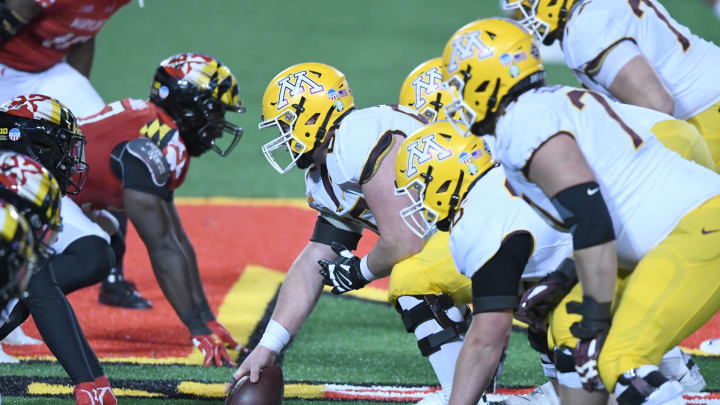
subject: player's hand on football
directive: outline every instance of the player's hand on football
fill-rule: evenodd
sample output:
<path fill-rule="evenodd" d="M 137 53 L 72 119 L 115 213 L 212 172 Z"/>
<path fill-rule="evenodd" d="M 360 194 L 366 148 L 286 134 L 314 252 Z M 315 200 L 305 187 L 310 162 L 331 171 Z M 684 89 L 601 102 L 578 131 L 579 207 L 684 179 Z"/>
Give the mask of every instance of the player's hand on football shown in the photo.
<path fill-rule="evenodd" d="M 317 261 L 321 267 L 320 273 L 323 277 L 326 285 L 333 287 L 332 292 L 335 294 L 342 294 L 351 290 L 356 290 L 362 288 L 369 282 L 362 274 L 360 263 L 361 259 L 353 255 L 353 253 L 341 244 L 332 241 L 331 247 L 334 252 L 339 255 L 332 261 L 324 259 Z"/>
<path fill-rule="evenodd" d="M 273 351 L 263 346 L 259 345 L 251 351 L 251 352 L 238 368 L 232 376 L 230 381 L 226 384 L 225 393 L 229 393 L 235 382 L 248 375 L 251 383 L 259 382 L 260 370 L 266 366 L 274 364 L 277 354 Z"/>
<path fill-rule="evenodd" d="M 517 311 L 515 315 L 517 319 L 528 324 L 538 330 L 546 329 L 546 319 L 549 314 L 573 288 L 577 283 L 577 277 L 570 277 L 558 270 L 547 275 L 536 284 L 527 290 L 522 297 Z"/>
<path fill-rule="evenodd" d="M 200 350 L 204 357 L 203 367 L 207 367 L 214 362 L 215 366 L 220 367 L 224 366 L 223 362 L 227 362 L 229 365 L 238 366 L 235 362 L 231 360 L 227 351 L 222 341 L 213 334 L 209 334 L 207 335 L 193 335 L 191 338 L 193 345 Z"/>
<path fill-rule="evenodd" d="M 219 339 L 225 344 L 227 348 L 234 350 L 239 350 L 240 352 L 245 354 L 249 352 L 247 348 L 240 344 L 235 340 L 231 334 L 221 323 L 216 320 L 212 321 L 208 321 L 206 324 Z"/>
<path fill-rule="evenodd" d="M 582 302 L 568 302 L 567 307 L 567 312 L 581 315 L 583 319 L 571 325 L 570 332 L 579 339 L 574 352 L 575 368 L 579 375 L 584 389 L 591 392 L 603 388 L 597 366 L 597 360 L 611 325 L 611 303 L 598 303 L 592 297 L 585 295 Z"/>

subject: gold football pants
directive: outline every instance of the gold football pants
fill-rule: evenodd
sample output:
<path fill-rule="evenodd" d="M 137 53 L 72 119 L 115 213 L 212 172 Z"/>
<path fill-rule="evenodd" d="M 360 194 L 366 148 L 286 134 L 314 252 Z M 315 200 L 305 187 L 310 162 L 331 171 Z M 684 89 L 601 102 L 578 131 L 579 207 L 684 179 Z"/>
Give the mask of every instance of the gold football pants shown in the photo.
<path fill-rule="evenodd" d="M 720 101 L 714 104 L 714 105 L 702 112 L 688 119 L 687 122 L 688 122 L 695 126 L 705 139 L 706 141 L 715 163 L 715 171 L 720 173 Z"/>
<path fill-rule="evenodd" d="M 599 373 L 608 391 L 613 391 L 617 378 L 624 372 L 644 364 L 658 364 L 664 354 L 708 321 L 720 308 L 720 195 L 709 200 L 683 217 L 668 237 L 648 253 L 628 276 L 619 278 L 613 303 L 613 318 L 611 328 L 598 360 Z M 566 313 L 566 302 L 582 300 L 582 291 L 579 284 L 563 300 L 550 317 L 549 342 L 551 346 L 562 346 L 575 347 L 577 340 L 569 332 L 570 325 L 580 319 L 579 315 Z"/>
<path fill-rule="evenodd" d="M 434 295 L 445 294 L 451 297 L 455 305 L 466 304 L 472 302 L 471 280 L 458 272 L 452 259 L 449 249 L 449 232 L 438 231 L 426 241 L 422 250 L 417 254 L 395 265 L 392 270 L 389 287 L 388 300 L 394 304 L 400 296 L 425 295 L 430 294 Z"/>
<path fill-rule="evenodd" d="M 715 170 L 715 161 L 706 141 L 697 129 L 693 126 L 684 121 L 678 120 L 661 121 L 654 125 L 651 130 L 662 143 L 666 147 L 678 153 L 684 158 L 688 160 L 693 161 L 712 170 Z"/>

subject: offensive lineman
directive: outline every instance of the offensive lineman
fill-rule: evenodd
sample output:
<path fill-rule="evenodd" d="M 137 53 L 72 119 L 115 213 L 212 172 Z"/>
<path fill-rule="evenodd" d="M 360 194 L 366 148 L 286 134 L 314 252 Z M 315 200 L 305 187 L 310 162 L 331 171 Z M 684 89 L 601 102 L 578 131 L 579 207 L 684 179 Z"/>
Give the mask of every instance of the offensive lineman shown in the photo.
<path fill-rule="evenodd" d="M 396 304 L 408 332 L 415 333 L 421 353 L 428 357 L 446 396 L 450 393 L 455 362 L 467 324 L 465 318 L 470 295 L 470 280 L 456 272 L 449 253 L 447 235 L 438 234 L 425 243 L 406 228 L 397 214 L 405 200 L 394 195 L 394 158 L 404 137 L 422 126 L 426 121 L 405 107 L 381 105 L 355 111 L 353 96 L 344 75 L 333 67 L 319 63 L 302 63 L 283 70 L 268 84 L 262 103 L 264 121 L 259 124 L 260 129 L 277 128 L 281 135 L 263 146 L 263 151 L 270 164 L 282 174 L 296 167 L 306 170 L 306 195 L 309 205 L 319 212 L 314 231 L 307 245 L 292 265 L 282 285 L 273 315 L 259 344 L 242 363 L 232 378 L 236 380 L 249 374 L 251 382 L 256 382 L 261 368 L 272 363 L 314 308 L 325 282 L 337 294 L 361 288 L 372 280 L 392 274 L 388 299 Z M 381 235 L 372 251 L 362 259 L 352 256 L 364 227 Z M 421 403 L 445 404 L 446 399 L 441 395 Z M 324 277 L 319 273 L 318 261 L 322 261 Z"/>
<path fill-rule="evenodd" d="M 658 371 L 657 365 L 663 354 L 707 321 L 720 307 L 720 276 L 715 270 L 720 263 L 720 177 L 711 171 L 687 160 L 662 146 L 653 133 L 664 129 L 656 125 L 670 117 L 654 111 L 614 102 L 597 93 L 563 86 L 544 86 L 544 70 L 530 32 L 506 19 L 483 19 L 469 24 L 457 31 L 447 43 L 442 57 L 448 76 L 446 81 L 455 97 L 447 111 L 460 113 L 474 133 L 493 132 L 496 136 L 496 156 L 503 163 L 512 186 L 554 225 L 570 230 L 573 236 L 574 254 L 581 286 L 576 286 L 551 317 L 549 338 L 556 347 L 555 360 L 563 385 L 614 392 L 620 404 L 658 403 L 682 401 L 683 386 L 674 381 L 667 381 Z M 612 306 L 619 266 L 633 271 L 619 280 L 616 307 Z"/>
<path fill-rule="evenodd" d="M 235 365 L 229 358 L 224 344 L 235 350 L 244 349 L 215 318 L 205 295 L 194 250 L 184 231 L 173 201 L 173 191 L 182 184 L 189 168 L 191 157 L 197 157 L 211 149 L 223 156 L 229 154 L 239 141 L 242 130 L 224 120 L 225 111 L 240 112 L 245 110 L 238 96 L 238 87 L 235 78 L 227 67 L 213 58 L 201 54 L 183 53 L 171 57 L 160 63 L 153 79 L 149 101 L 126 99 L 109 104 L 97 114 L 80 120 L 81 128 L 88 138 L 87 159 L 92 168 L 82 193 L 72 197 L 74 201 L 85 209 L 93 211 L 108 209 L 125 211 L 147 248 L 156 278 L 172 307 L 190 332 L 192 343 L 204 353 L 204 365 L 222 366 L 223 360 Z M 65 244 L 84 236 L 86 228 L 77 227 L 60 238 Z M 224 131 L 232 136 L 222 150 L 219 143 Z M 118 229 L 112 229 L 109 233 L 117 235 Z"/>
<path fill-rule="evenodd" d="M 544 277 L 553 272 L 552 280 L 561 280 L 561 285 L 544 284 L 548 290 L 538 293 L 548 310 L 577 282 L 573 261 L 565 259 L 572 254 L 572 242 L 568 235 L 551 228 L 509 186 L 502 168 L 492 157 L 482 137 L 463 137 L 449 121 L 440 121 L 423 127 L 405 140 L 395 162 L 396 193 L 406 195 L 411 203 L 400 213 L 407 226 L 423 238 L 438 230 L 450 233 L 450 249 L 459 272 L 472 279 L 473 320 L 457 362 L 451 403 L 476 403 L 496 370 L 512 324 L 513 313 L 518 307 L 521 284 L 550 280 Z M 532 346 L 545 354 L 543 362 L 549 362 L 546 337 L 530 323 L 529 337 Z M 544 366 L 545 375 L 555 378 L 556 374 L 551 367 Z"/>
<path fill-rule="evenodd" d="M 705 139 L 713 158 L 716 171 L 720 170 L 720 83 L 717 79 L 717 65 L 720 60 L 720 47 L 699 37 L 673 19 L 662 5 L 656 0 L 605 0 L 601 1 L 579 0 L 503 0 L 505 9 L 522 14 L 521 23 L 534 32 L 538 39 L 547 45 L 560 40 L 567 65 L 584 86 L 622 102 L 656 110 L 694 124 Z M 685 139 L 679 138 L 659 138 L 665 145 L 687 157 L 679 148 L 705 148 L 692 138 Z"/>

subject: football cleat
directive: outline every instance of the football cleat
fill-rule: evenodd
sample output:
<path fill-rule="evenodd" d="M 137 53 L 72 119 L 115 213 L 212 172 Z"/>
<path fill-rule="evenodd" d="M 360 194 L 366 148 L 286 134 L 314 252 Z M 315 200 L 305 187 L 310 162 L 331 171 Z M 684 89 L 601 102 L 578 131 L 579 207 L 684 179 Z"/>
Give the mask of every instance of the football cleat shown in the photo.
<path fill-rule="evenodd" d="M 424 397 L 421 401 L 417 402 L 416 405 L 446 405 L 449 403 L 450 391 L 441 389 L 433 392 Z M 484 392 L 481 398 L 477 405 L 488 405 L 489 403 Z"/>
<path fill-rule="evenodd" d="M 94 387 L 95 397 L 99 405 L 117 405 L 118 403 L 117 399 L 110 385 L 108 378 L 105 375 L 100 377 L 96 378 L 93 384 Z"/>
<path fill-rule="evenodd" d="M 75 405 L 98 405 L 98 401 L 96 401 L 95 391 L 94 387 L 93 382 L 84 382 L 78 384 L 74 386 L 73 391 L 73 396 L 75 400 Z"/>
<path fill-rule="evenodd" d="M 3 339 L 2 343 L 9 345 L 38 345 L 43 343 L 42 341 L 31 337 L 25 334 L 21 327 L 19 325 Z"/>
<path fill-rule="evenodd" d="M 505 405 L 527 405 L 531 404 L 536 405 L 560 405 L 560 401 L 553 387 L 551 382 L 548 382 L 536 388 L 535 390 L 528 394 L 522 395 L 512 395 L 507 397 L 502 403 Z"/>
<path fill-rule="evenodd" d="M 118 274 L 112 274 L 101 283 L 98 300 L 101 304 L 129 309 L 135 309 L 140 310 L 147 309 L 151 309 L 152 305 L 150 301 L 141 296 L 133 282 L 125 280 L 123 276 Z"/>
<path fill-rule="evenodd" d="M 717 339 L 712 339 L 706 340 L 701 343 L 699 347 L 703 352 L 710 354 L 720 354 L 720 338 L 715 338 Z"/>
<path fill-rule="evenodd" d="M 698 365 L 693 362 L 690 355 L 681 350 L 679 347 L 675 347 L 665 354 L 658 366 L 660 371 L 665 377 L 678 381 L 684 387 L 686 392 L 693 393 L 702 391 L 706 384 L 705 380 L 700 371 Z"/>
<path fill-rule="evenodd" d="M 4 352 L 2 348 L 2 343 L 0 343 L 0 363 L 19 363 L 18 359 Z"/>

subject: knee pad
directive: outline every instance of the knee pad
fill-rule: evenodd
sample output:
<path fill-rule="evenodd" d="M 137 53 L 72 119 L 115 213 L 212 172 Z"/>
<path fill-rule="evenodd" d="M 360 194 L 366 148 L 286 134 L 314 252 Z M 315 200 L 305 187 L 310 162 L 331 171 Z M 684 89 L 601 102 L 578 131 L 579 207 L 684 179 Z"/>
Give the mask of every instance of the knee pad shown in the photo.
<path fill-rule="evenodd" d="M 469 327 L 471 319 L 471 314 L 468 307 L 457 308 L 450 297 L 446 295 L 425 295 L 421 296 L 408 296 L 400 297 L 396 304 L 396 309 L 401 316 L 404 325 L 408 333 L 415 333 L 416 328 L 427 321 L 435 321 L 442 328 L 439 332 L 432 333 L 418 340 L 418 346 L 422 355 L 427 357 L 436 352 L 445 344 L 449 342 L 462 339 Z M 460 319 L 454 321 L 451 316 Z M 449 316 L 450 312 L 456 312 Z"/>
<path fill-rule="evenodd" d="M 554 351 L 554 364 L 558 381 L 562 385 L 569 388 L 582 389 L 582 385 L 580 377 L 575 368 L 575 362 L 572 349 L 564 346 L 560 347 L 556 347 Z"/>

